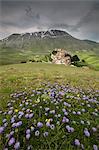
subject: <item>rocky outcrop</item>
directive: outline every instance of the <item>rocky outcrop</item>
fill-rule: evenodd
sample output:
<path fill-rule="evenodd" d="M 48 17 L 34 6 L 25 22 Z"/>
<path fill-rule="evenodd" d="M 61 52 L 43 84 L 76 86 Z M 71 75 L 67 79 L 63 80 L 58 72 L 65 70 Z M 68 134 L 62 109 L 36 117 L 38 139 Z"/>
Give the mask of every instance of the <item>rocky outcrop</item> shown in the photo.
<path fill-rule="evenodd" d="M 52 52 L 51 56 L 52 60 L 53 63 L 57 64 L 61 64 L 70 65 L 71 63 L 71 56 L 72 55 L 68 54 L 69 53 L 62 49 L 56 49 Z"/>

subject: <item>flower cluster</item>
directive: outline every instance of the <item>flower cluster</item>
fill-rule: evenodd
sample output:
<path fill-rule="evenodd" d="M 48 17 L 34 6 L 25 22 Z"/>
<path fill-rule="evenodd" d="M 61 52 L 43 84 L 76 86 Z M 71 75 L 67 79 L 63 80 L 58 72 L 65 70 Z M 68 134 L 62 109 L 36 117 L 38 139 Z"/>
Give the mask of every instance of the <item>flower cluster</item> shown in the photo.
<path fill-rule="evenodd" d="M 61 146 L 61 149 L 69 148 L 74 149 L 77 147 L 81 149 L 89 149 L 98 150 L 99 146 L 98 139 L 98 128 L 99 130 L 98 121 L 99 115 L 98 111 L 99 103 L 99 91 L 94 91 L 90 89 L 85 91 L 79 88 L 70 87 L 67 85 L 60 85 L 56 83 L 52 84 L 48 83 L 42 83 L 42 88 L 37 88 L 28 93 L 27 92 L 23 92 L 11 94 L 10 100 L 7 104 L 6 110 L 0 110 L 0 138 L 1 142 L 0 149 L 6 149 L 4 150 L 13 149 L 17 150 L 20 149 L 47 149 L 52 148 L 53 150 L 57 144 L 57 147 Z"/>

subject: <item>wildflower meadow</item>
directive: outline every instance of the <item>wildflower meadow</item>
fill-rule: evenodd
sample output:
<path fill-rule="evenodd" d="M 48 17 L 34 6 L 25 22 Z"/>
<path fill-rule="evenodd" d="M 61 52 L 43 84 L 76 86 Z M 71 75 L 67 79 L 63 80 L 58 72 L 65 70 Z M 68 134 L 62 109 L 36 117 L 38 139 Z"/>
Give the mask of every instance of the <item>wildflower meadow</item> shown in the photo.
<path fill-rule="evenodd" d="M 80 87 L 74 87 L 69 84 L 65 83 L 59 83 L 55 81 L 52 83 L 48 81 L 40 81 L 40 87 L 36 87 L 32 88 L 28 91 L 24 89 L 14 92 L 9 93 L 9 99 L 6 104 L 4 109 L 0 109 L 0 150 L 57 150 L 95 150 L 99 150 L 99 90 L 90 88 L 86 90 Z"/>

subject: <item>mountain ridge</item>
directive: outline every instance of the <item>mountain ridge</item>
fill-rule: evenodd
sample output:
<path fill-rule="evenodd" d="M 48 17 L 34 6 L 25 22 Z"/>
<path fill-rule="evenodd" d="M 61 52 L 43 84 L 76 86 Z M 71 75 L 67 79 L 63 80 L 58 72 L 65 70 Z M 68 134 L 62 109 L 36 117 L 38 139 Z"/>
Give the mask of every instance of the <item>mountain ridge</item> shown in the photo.
<path fill-rule="evenodd" d="M 29 32 L 23 33 L 14 33 L 5 38 L 1 40 L 0 41 L 4 41 L 10 39 L 14 37 L 16 37 L 16 38 L 20 36 L 23 37 L 27 36 L 30 40 L 31 37 L 38 38 L 46 38 L 48 37 L 51 38 L 49 37 L 54 38 L 58 37 L 62 36 L 60 37 L 65 36 L 71 36 L 72 37 L 70 34 L 64 31 L 60 30 L 48 30 L 44 31 L 32 32 L 30 34 Z"/>
<path fill-rule="evenodd" d="M 77 50 L 80 49 L 83 50 L 81 49 L 86 49 L 87 51 L 86 47 L 90 47 L 87 49 L 92 49 L 98 46 L 99 46 L 99 43 L 94 41 L 88 40 L 81 40 L 74 37 L 65 31 L 61 30 L 52 29 L 50 30 L 36 32 L 26 33 L 16 33 L 12 34 L 9 36 L 1 40 L 0 41 L 1 45 L 0 43 L 0 46 L 3 45 L 3 47 L 13 47 L 13 43 L 17 48 L 17 42 L 20 46 L 21 45 L 21 47 L 18 48 L 24 48 L 28 46 L 22 46 L 23 45 L 24 42 L 30 44 L 30 47 L 33 47 L 33 45 L 31 45 L 31 43 L 33 40 L 37 40 L 39 41 L 37 42 L 42 42 L 38 40 L 54 39 L 56 40 L 56 43 L 60 38 L 60 42 L 62 38 L 62 42 L 64 41 L 63 47 L 64 49 L 64 45 L 66 49 L 65 42 L 66 41 L 70 43 L 72 46 L 73 44 L 72 48 L 69 44 L 70 49 L 69 47 L 69 51 L 71 49 L 75 50 L 76 48 Z M 77 48 L 76 47 L 75 49 L 75 45 L 80 45 L 79 46 L 81 45 L 82 48 L 79 47 L 79 49 L 78 46 L 76 46 Z M 57 44 L 54 43 L 53 46 L 54 44 L 57 48 Z M 65 37 L 65 41 L 64 40 Z M 68 45 L 68 43 L 66 44 Z M 68 48 L 68 46 L 66 47 Z M 53 44 L 53 41 L 52 42 Z"/>
<path fill-rule="evenodd" d="M 99 44 L 99 42 L 87 39 L 80 39 L 73 36 L 68 33 L 67 31 L 54 29 L 49 29 L 51 30 L 44 30 L 46 31 L 42 30 L 44 31 L 32 32 L 18 33 L 14 33 L 10 35 L 5 38 L 1 39 L 0 41 L 2 41 L 6 40 L 12 36 L 16 36 L 14 35 L 19 36 L 21 36 L 28 35 L 36 37 L 38 36 L 42 38 L 50 36 L 48 37 L 52 36 L 51 37 L 66 36 L 73 37 L 74 38 L 81 41 L 91 42 Z M 59 34 L 57 35 L 55 35 L 55 32 Z"/>

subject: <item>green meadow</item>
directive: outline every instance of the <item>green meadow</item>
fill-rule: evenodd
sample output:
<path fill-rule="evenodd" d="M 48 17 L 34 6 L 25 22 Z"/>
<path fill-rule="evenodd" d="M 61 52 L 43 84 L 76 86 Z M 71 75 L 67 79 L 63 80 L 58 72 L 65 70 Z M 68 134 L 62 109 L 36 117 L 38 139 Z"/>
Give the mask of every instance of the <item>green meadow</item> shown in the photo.
<path fill-rule="evenodd" d="M 25 150 L 79 150 L 83 149 L 88 150 L 98 150 L 99 143 L 98 142 L 99 116 L 98 112 L 99 104 L 98 94 L 99 84 L 99 72 L 95 70 L 91 69 L 87 67 L 78 67 L 61 65 L 57 65 L 49 63 L 26 63 L 24 64 L 18 64 L 4 65 L 0 66 L 0 150 L 18 150 L 16 149 Z"/>
<path fill-rule="evenodd" d="M 92 69 L 99 70 L 99 55 L 92 52 L 85 52 L 87 51 L 83 52 L 85 51 L 82 52 L 76 51 L 76 53 L 79 57 L 80 58 L 85 60 L 86 62 Z"/>
<path fill-rule="evenodd" d="M 53 82 L 51 83 L 58 82 L 61 84 L 69 84 L 72 86 L 77 86 L 81 87 L 85 89 L 89 88 L 98 89 L 99 87 L 99 72 L 85 67 L 75 67 L 69 66 L 59 65 L 44 63 L 27 63 L 25 64 L 20 64 L 6 65 L 0 66 L 0 93 L 3 99 L 5 100 L 1 100 L 0 105 L 2 106 L 4 102 L 7 102 L 7 98 L 6 100 L 5 98 L 5 96 L 9 96 L 10 93 L 19 91 L 26 90 L 28 91 L 32 89 L 33 87 L 40 86 L 41 82 L 48 81 Z"/>

